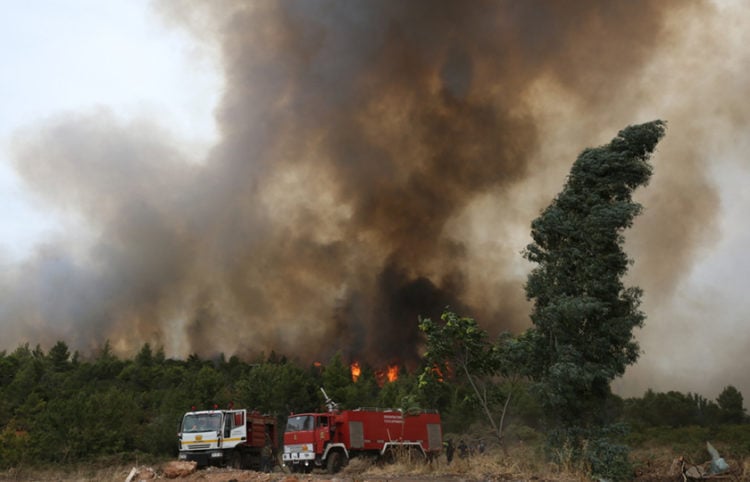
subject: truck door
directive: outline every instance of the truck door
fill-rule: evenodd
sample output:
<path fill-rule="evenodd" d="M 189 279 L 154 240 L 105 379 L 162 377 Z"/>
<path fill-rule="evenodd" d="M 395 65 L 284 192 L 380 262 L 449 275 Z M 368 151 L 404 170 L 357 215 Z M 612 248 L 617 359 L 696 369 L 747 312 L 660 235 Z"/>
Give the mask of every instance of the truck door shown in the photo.
<path fill-rule="evenodd" d="M 225 415 L 223 430 L 223 438 L 225 442 L 231 437 L 232 421 L 232 413 L 228 411 Z"/>
<path fill-rule="evenodd" d="M 246 414 L 246 410 L 232 410 L 226 412 L 226 416 L 224 430 L 224 448 L 231 448 L 247 441 Z"/>
<path fill-rule="evenodd" d="M 330 441 L 331 437 L 330 422 L 329 416 L 325 415 L 320 415 L 322 416 L 318 416 L 315 431 L 316 449 L 316 453 L 321 454 L 323 453 L 326 444 Z"/>

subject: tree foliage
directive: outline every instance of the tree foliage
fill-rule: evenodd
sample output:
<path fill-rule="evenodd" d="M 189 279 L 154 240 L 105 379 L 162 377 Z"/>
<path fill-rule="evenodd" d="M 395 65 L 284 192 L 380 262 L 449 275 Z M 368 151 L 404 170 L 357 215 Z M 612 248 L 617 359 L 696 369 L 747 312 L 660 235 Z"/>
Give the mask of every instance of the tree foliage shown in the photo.
<path fill-rule="evenodd" d="M 661 120 L 625 128 L 607 145 L 585 150 L 574 163 L 563 190 L 532 224 L 532 242 L 525 250 L 524 256 L 537 265 L 529 275 L 526 286 L 527 297 L 534 302 L 531 318 L 534 326 L 522 338 L 529 348 L 528 373 L 539 385 L 543 403 L 552 418 L 563 425 L 585 426 L 592 422 L 601 424 L 604 405 L 610 393 L 610 382 L 638 359 L 639 347 L 633 337 L 633 329 L 642 325 L 645 316 L 639 309 L 641 290 L 635 287 L 625 288 L 622 283 L 629 261 L 622 248 L 624 241 L 623 230 L 631 226 L 635 216 L 641 212 L 641 206 L 632 200 L 632 191 L 648 182 L 653 171 L 648 159 L 664 133 L 665 125 Z"/>
<path fill-rule="evenodd" d="M 480 328 L 474 319 L 460 316 L 453 312 L 446 310 L 441 317 L 442 323 L 436 323 L 429 319 L 420 320 L 420 329 L 427 337 L 427 350 L 424 356 L 427 364 L 420 378 L 422 387 L 435 380 L 442 382 L 450 374 L 455 381 L 460 381 L 468 385 L 469 391 L 478 404 L 498 441 L 503 442 L 503 427 L 504 419 L 511 396 L 510 392 L 504 392 L 497 382 L 500 375 L 508 375 L 510 366 L 505 355 L 503 338 L 496 343 L 490 342 L 487 332 Z"/>
<path fill-rule="evenodd" d="M 643 208 L 631 198 L 635 189 L 648 183 L 653 170 L 648 160 L 665 131 L 664 121 L 654 121 L 625 128 L 608 145 L 584 150 L 573 165 L 562 191 L 532 224 L 532 243 L 527 246 L 523 256 L 537 265 L 528 276 L 526 294 L 534 303 L 531 315 L 533 326 L 521 339 L 528 357 L 527 372 L 537 384 L 538 392 L 552 431 L 549 440 L 554 446 L 569 445 L 579 459 L 585 460 L 596 476 L 618 479 L 628 472 L 627 451 L 609 438 L 607 402 L 611 397 L 610 383 L 638 359 L 639 348 L 632 331 L 643 324 L 645 316 L 639 309 L 641 290 L 636 287 L 624 287 L 622 280 L 630 262 L 623 249 L 625 231 Z"/>
<path fill-rule="evenodd" d="M 685 394 L 677 391 L 655 392 L 649 388 L 641 398 L 632 398 L 625 400 L 624 405 L 623 417 L 636 428 L 659 427 L 712 426 L 720 423 L 720 409 L 716 403 L 698 394 L 689 393 Z"/>
<path fill-rule="evenodd" d="M 742 423 L 746 420 L 746 415 L 743 403 L 743 395 L 734 386 L 730 385 L 725 387 L 718 397 L 717 402 L 719 409 L 719 417 L 722 422 L 732 424 Z"/>

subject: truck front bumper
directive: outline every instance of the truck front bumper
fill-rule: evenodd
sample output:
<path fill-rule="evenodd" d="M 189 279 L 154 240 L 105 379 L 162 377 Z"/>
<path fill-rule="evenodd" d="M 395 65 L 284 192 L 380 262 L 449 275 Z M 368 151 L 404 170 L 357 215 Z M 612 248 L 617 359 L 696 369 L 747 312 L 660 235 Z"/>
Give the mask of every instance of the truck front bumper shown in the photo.
<path fill-rule="evenodd" d="M 223 452 L 219 450 L 211 450 L 207 451 L 180 451 L 178 459 L 186 461 L 195 461 L 199 467 L 202 467 L 212 465 L 223 465 L 226 463 Z"/>
<path fill-rule="evenodd" d="M 284 462 L 290 462 L 294 463 L 296 462 L 313 461 L 315 458 L 315 454 L 312 452 L 285 452 L 283 455 Z"/>

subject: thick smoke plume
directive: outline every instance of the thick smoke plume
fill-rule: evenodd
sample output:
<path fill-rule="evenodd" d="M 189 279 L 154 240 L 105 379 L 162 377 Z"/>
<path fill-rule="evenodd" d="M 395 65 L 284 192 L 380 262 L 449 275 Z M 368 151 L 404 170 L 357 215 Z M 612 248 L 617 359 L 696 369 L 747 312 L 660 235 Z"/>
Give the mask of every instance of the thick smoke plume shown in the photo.
<path fill-rule="evenodd" d="M 69 214 L 86 235 L 50 241 L 2 281 L 6 305 L 0 309 L 8 348 L 23 340 L 46 342 L 62 338 L 77 349 L 93 349 L 109 338 L 121 352 L 131 352 L 147 341 L 165 347 L 169 355 L 236 353 L 243 355 L 274 350 L 306 360 L 324 359 L 337 350 L 372 363 L 413 362 L 419 353 L 418 315 L 437 317 L 446 305 L 477 318 L 491 331 L 519 330 L 528 325 L 528 308 L 522 292 L 526 269 L 518 253 L 528 240 L 529 223 L 561 187 L 568 167 L 582 148 L 611 138 L 624 125 L 663 116 L 670 122 L 670 137 L 680 121 L 642 107 L 656 94 L 639 84 L 657 54 L 675 37 L 667 21 L 681 14 L 684 3 L 664 1 L 306 1 L 159 3 L 159 13 L 214 43 L 221 57 L 226 88 L 215 114 L 221 138 L 202 162 L 192 162 L 166 127 L 147 121 L 124 121 L 106 110 L 58 117 L 20 132 L 15 147 L 18 169 L 43 200 Z M 662 226 L 658 234 L 639 231 L 632 257 L 644 256 L 659 266 L 653 279 L 648 265 L 638 277 L 648 288 L 670 293 L 703 235 L 693 225 L 712 216 L 716 199 L 701 168 L 664 167 L 656 157 L 656 170 L 676 175 L 645 198 L 648 226 Z M 670 230 L 663 221 L 679 211 L 694 218 Z M 661 251 L 645 245 L 657 238 L 670 243 Z M 709 203 L 694 196 L 698 186 Z"/>

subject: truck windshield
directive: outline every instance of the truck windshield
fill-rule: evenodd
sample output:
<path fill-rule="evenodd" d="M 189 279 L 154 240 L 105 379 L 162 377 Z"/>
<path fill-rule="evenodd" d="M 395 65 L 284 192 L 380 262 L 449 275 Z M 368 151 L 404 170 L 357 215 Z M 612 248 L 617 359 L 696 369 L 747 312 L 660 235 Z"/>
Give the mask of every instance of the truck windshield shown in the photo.
<path fill-rule="evenodd" d="M 221 420 L 221 413 L 203 413 L 201 414 L 186 414 L 183 420 L 182 431 L 186 433 L 197 432 L 215 431 L 220 430 L 222 425 Z"/>
<path fill-rule="evenodd" d="M 292 432 L 294 431 L 313 430 L 313 415 L 301 415 L 299 416 L 295 416 L 289 417 L 287 422 L 286 431 Z"/>

